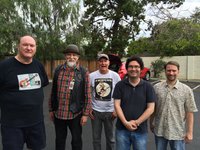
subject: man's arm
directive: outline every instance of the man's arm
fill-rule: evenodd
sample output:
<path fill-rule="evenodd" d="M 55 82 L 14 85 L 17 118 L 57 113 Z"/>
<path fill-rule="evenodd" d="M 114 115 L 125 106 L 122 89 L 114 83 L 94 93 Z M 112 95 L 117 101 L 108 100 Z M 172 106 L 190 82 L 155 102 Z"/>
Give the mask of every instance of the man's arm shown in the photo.
<path fill-rule="evenodd" d="M 154 130 L 155 126 L 154 121 L 156 113 L 156 106 L 155 104 L 154 111 L 151 115 L 149 121 L 151 133 L 152 131 L 154 134 Z"/>
<path fill-rule="evenodd" d="M 120 119 L 123 124 L 128 130 L 132 131 L 137 129 L 137 126 L 135 121 L 127 121 L 121 108 L 120 103 L 121 105 L 121 100 L 119 99 L 115 99 L 114 102 L 115 110 L 119 119 Z"/>
<path fill-rule="evenodd" d="M 90 113 L 92 106 L 91 104 L 92 100 L 91 90 L 90 81 L 89 73 L 87 70 L 85 73 L 85 86 L 84 91 L 85 89 L 84 93 L 85 91 L 85 99 L 84 103 L 85 103 L 82 111 L 83 113 L 82 118 L 81 116 L 81 121 L 80 123 L 82 126 L 85 125 L 88 119 L 88 117 Z"/>
<path fill-rule="evenodd" d="M 186 128 L 185 142 L 188 143 L 192 141 L 193 139 L 193 132 L 194 118 L 193 112 L 187 112 L 186 115 L 186 126 L 187 130 Z"/>
<path fill-rule="evenodd" d="M 153 102 L 149 103 L 147 103 L 147 107 L 143 114 L 136 120 L 135 120 L 138 127 L 142 122 L 143 122 L 149 118 L 154 111 L 155 103 Z"/>
<path fill-rule="evenodd" d="M 85 94 L 85 98 L 83 110 L 83 114 L 84 116 L 88 116 L 91 110 L 92 106 L 92 96 L 91 87 L 89 73 L 87 70 L 85 73 L 85 90 L 84 88 L 85 92 L 84 90 Z M 79 89 L 82 90 L 84 89 Z"/>

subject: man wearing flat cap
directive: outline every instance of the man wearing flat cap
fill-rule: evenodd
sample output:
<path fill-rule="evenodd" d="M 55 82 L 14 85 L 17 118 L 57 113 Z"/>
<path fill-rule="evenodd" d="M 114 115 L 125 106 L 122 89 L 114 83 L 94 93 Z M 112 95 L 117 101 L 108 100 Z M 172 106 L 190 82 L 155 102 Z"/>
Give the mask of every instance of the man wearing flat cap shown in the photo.
<path fill-rule="evenodd" d="M 86 124 L 90 109 L 91 109 L 91 94 L 89 78 L 89 73 L 86 69 L 79 65 L 78 60 L 80 56 L 80 52 L 78 46 L 73 44 L 69 44 L 63 52 L 66 60 L 64 64 L 58 66 L 55 70 L 53 81 L 52 90 L 51 95 L 49 101 L 49 105 L 50 119 L 54 122 L 55 128 L 56 138 L 55 143 L 56 141 L 56 150 L 65 150 L 65 146 L 68 130 L 69 127 L 72 137 L 71 145 L 73 150 L 82 150 L 82 126 Z"/>
<path fill-rule="evenodd" d="M 112 94 L 115 86 L 118 81 L 120 81 L 120 77 L 117 73 L 113 71 L 108 69 L 110 63 L 108 55 L 104 54 L 100 54 L 97 59 L 99 68 L 98 70 L 91 73 L 90 76 L 90 81 L 92 89 L 92 111 L 90 112 L 90 116 L 92 124 L 93 145 L 93 150 L 101 150 L 101 133 L 104 125 L 104 129 L 106 137 L 106 150 L 114 150 L 115 141 L 114 138 L 114 127 L 113 125 L 115 117 L 116 119 L 116 114 L 114 110 L 114 102 L 112 98 Z"/>

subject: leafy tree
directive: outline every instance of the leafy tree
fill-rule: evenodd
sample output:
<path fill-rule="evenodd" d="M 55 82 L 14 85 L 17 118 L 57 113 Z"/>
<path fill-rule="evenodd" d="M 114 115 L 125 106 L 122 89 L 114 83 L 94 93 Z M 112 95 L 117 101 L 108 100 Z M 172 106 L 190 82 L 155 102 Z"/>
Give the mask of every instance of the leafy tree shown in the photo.
<path fill-rule="evenodd" d="M 137 40 L 130 43 L 128 47 L 128 52 L 127 52 L 129 56 L 132 55 L 140 55 L 144 54 L 145 56 L 145 53 L 149 55 L 152 55 L 154 47 L 153 43 L 150 38 L 141 37 L 141 38 Z"/>
<path fill-rule="evenodd" d="M 195 13 L 191 16 L 191 20 L 195 23 L 200 23 L 200 8 L 196 8 L 195 11 Z"/>
<path fill-rule="evenodd" d="M 18 37 L 24 34 L 31 34 L 36 36 L 37 40 L 37 58 L 44 61 L 44 62 L 48 59 L 52 60 L 57 58 L 58 59 L 62 57 L 60 52 L 65 48 L 67 44 L 72 43 L 72 39 L 75 44 L 79 44 L 80 42 L 73 39 L 72 36 L 73 30 L 76 26 L 78 22 L 79 18 L 79 10 L 80 0 L 73 1 L 69 0 L 38 0 L 40 1 L 34 0 L 25 1 L 21 0 L 1 0 L 2 5 L 0 5 L 3 9 L 0 10 L 2 15 L 0 18 L 2 23 L 0 23 L 1 27 L 0 33 L 5 32 L 3 37 L 1 37 L 0 41 L 2 45 L 6 52 L 9 52 L 8 48 L 12 50 L 14 45 L 7 46 L 11 41 L 15 41 Z M 16 34 L 18 36 L 12 36 Z"/>
<path fill-rule="evenodd" d="M 143 54 L 145 53 L 153 55 L 158 55 L 162 57 L 167 56 L 176 56 L 181 55 L 179 56 L 190 55 L 199 55 L 200 53 L 200 24 L 195 22 L 194 22 L 193 18 L 189 18 L 191 19 L 175 19 L 169 20 L 160 24 L 158 24 L 153 27 L 152 34 L 150 38 L 140 38 L 139 40 L 135 41 L 134 41 L 129 45 L 129 49 L 128 54 Z"/>
<path fill-rule="evenodd" d="M 16 3 L 19 8 L 21 8 L 24 23 L 29 30 L 37 36 L 38 42 L 38 50 L 37 54 L 38 58 L 42 59 L 42 60 L 58 58 L 60 57 L 60 51 L 63 50 L 68 43 L 71 42 L 70 36 L 73 31 L 73 28 L 75 28 L 78 21 L 79 13 L 79 1 L 63 0 L 62 1 L 58 0 L 39 0 L 41 1 L 32 0 L 26 1 L 18 0 Z"/>
<path fill-rule="evenodd" d="M 101 1 L 97 0 L 85 0 L 85 6 L 87 9 L 83 18 L 82 22 L 84 25 L 86 21 L 88 26 L 86 29 L 85 33 L 88 33 L 86 37 L 87 41 L 85 48 L 87 55 L 92 51 L 95 56 L 99 51 L 103 51 L 109 53 L 115 53 L 120 55 L 120 56 L 124 55 L 124 50 L 128 45 L 130 40 L 134 40 L 136 35 L 139 33 L 140 29 L 139 25 L 143 21 L 145 21 L 145 13 L 144 15 L 145 10 L 144 8 L 147 4 L 151 3 L 151 4 L 155 5 L 161 2 L 165 4 L 182 4 L 182 0 L 169 0 L 165 1 L 159 0 L 142 0 L 138 1 L 132 0 L 102 0 Z M 151 24 L 151 21 L 148 21 L 149 25 Z"/>
<path fill-rule="evenodd" d="M 190 20 L 186 19 L 174 19 L 163 23 L 159 25 L 154 26 L 151 39 L 153 41 L 154 45 L 154 53 L 163 56 L 192 55 L 199 55 L 200 53 L 200 44 L 199 46 L 200 40 L 200 24 L 196 23 L 194 23 Z"/>
<path fill-rule="evenodd" d="M 18 15 L 18 13 L 16 9 L 15 8 L 14 1 L 12 0 L 1 0 L 0 5 L 0 36 L 0 57 L 3 58 L 8 55 L 10 55 L 14 54 L 16 50 L 15 50 L 17 42 L 16 41 L 19 35 L 26 32 L 26 30 L 23 24 L 22 20 Z"/>

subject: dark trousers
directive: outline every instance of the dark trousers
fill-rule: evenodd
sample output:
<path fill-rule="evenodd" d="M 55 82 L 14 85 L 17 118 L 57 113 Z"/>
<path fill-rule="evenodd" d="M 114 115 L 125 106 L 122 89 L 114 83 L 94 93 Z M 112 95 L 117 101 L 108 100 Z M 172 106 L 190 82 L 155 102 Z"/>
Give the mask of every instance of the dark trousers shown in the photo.
<path fill-rule="evenodd" d="M 101 140 L 102 130 L 104 127 L 104 131 L 106 138 L 106 150 L 114 150 L 115 143 L 114 132 L 114 121 L 112 117 L 112 112 L 100 112 L 93 110 L 94 120 L 91 120 L 92 124 L 93 145 L 93 149 L 96 150 L 101 150 Z"/>
<path fill-rule="evenodd" d="M 44 122 L 43 121 L 36 124 L 30 126 L 24 127 L 11 127 L 3 125 L 1 125 L 1 129 L 2 139 L 3 150 L 23 150 L 24 145 L 26 142 L 27 148 L 28 148 L 32 150 L 42 150 L 46 145 L 46 138 Z"/>
<path fill-rule="evenodd" d="M 81 115 L 80 115 L 75 118 L 71 120 L 62 120 L 55 117 L 54 124 L 55 124 L 56 140 L 56 150 L 65 150 L 66 139 L 67 137 L 68 129 L 68 127 L 71 133 L 72 137 L 71 146 L 72 144 L 72 150 L 82 150 L 82 126 L 80 124 Z"/>

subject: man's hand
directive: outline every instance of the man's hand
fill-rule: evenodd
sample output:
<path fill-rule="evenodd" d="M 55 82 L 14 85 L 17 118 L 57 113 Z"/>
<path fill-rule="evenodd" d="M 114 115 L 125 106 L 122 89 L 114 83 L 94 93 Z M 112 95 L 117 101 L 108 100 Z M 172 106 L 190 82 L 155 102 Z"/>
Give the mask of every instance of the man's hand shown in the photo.
<path fill-rule="evenodd" d="M 49 112 L 49 117 L 51 121 L 54 121 L 54 112 L 52 111 L 53 112 Z"/>
<path fill-rule="evenodd" d="M 126 128 L 130 131 L 133 131 L 137 129 L 137 125 L 135 120 L 130 120 L 132 121 L 128 121 L 124 124 Z"/>
<path fill-rule="evenodd" d="M 185 143 L 190 143 L 193 139 L 193 135 L 194 134 L 187 132 L 184 139 L 185 141 Z"/>
<path fill-rule="evenodd" d="M 114 112 L 116 111 L 112 112 L 112 119 L 114 120 L 117 116 L 116 112 Z"/>
<path fill-rule="evenodd" d="M 89 115 L 89 116 L 93 121 L 94 119 L 93 110 L 90 110 Z"/>
<path fill-rule="evenodd" d="M 81 126 L 84 126 L 86 124 L 87 120 L 88 117 L 86 116 L 82 116 L 81 119 L 81 123 L 80 121 Z"/>

